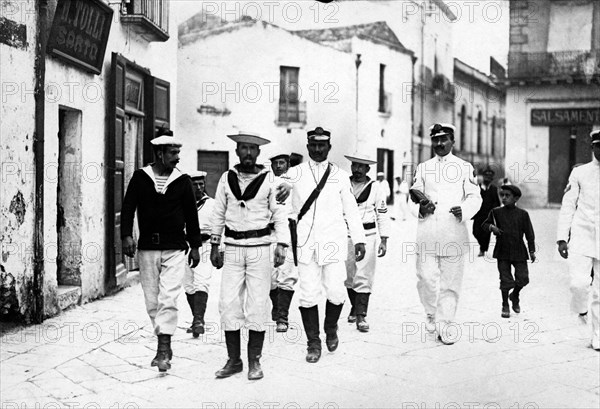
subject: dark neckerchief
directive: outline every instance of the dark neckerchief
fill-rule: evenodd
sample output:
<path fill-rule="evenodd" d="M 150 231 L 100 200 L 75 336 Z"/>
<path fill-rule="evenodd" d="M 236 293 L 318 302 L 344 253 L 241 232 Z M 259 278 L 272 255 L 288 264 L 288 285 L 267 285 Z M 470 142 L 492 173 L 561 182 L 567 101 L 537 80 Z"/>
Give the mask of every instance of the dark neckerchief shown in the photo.
<path fill-rule="evenodd" d="M 369 180 L 371 179 L 367 177 L 367 184 L 358 197 L 356 197 L 357 204 L 360 204 L 365 202 L 368 198 L 370 194 L 373 183 L 373 181 Z M 351 182 L 352 184 L 352 177 L 350 177 Z"/>
<path fill-rule="evenodd" d="M 211 197 L 206 194 L 204 194 L 204 195 L 201 199 L 197 201 L 196 206 L 197 204 L 197 210 L 200 210 L 208 199 Z"/>
<path fill-rule="evenodd" d="M 229 186 L 236 199 L 240 201 L 246 201 L 250 200 L 254 198 L 258 192 L 267 175 L 268 172 L 264 172 L 258 176 L 248 185 L 243 193 L 241 191 L 238 178 L 237 173 L 229 169 L 227 178 Z M 260 165 L 256 165 L 261 171 L 264 167 Z"/>

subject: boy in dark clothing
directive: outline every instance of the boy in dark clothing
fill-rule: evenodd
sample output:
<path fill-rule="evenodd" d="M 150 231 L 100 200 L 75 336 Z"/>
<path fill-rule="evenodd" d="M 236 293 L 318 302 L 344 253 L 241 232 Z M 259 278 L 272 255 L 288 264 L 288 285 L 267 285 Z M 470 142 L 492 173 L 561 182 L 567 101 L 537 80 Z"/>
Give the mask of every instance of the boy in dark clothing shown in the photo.
<path fill-rule="evenodd" d="M 502 294 L 502 318 L 509 318 L 510 314 L 508 301 L 510 298 L 514 313 L 520 313 L 519 294 L 523 287 L 529 283 L 527 260 L 535 261 L 535 242 L 534 231 L 528 213 L 524 210 L 515 206 L 521 195 L 520 189 L 514 185 L 503 185 L 500 189 L 500 197 L 503 207 L 497 207 L 491 210 L 487 218 L 482 224 L 482 228 L 492 232 L 496 237 L 496 243 L 493 254 L 497 261 L 500 278 L 500 287 Z M 526 236 L 528 250 L 523 241 L 523 235 Z M 515 268 L 514 279 L 511 271 L 511 265 Z M 514 290 L 509 295 L 510 289 Z"/>

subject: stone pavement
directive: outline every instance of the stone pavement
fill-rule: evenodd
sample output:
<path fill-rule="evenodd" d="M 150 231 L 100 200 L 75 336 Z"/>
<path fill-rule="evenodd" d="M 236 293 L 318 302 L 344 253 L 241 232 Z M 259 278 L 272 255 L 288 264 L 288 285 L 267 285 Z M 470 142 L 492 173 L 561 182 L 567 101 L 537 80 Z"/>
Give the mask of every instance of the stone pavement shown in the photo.
<path fill-rule="evenodd" d="M 305 342 L 296 298 L 291 305 L 292 330 L 286 334 L 277 334 L 273 326 L 267 334 L 262 362 L 265 378 L 259 381 L 247 381 L 247 371 L 227 379 L 216 380 L 213 373 L 225 363 L 226 353 L 222 332 L 218 330 L 217 298 L 220 275 L 214 275 L 206 320 L 212 323 L 207 334 L 196 340 L 184 332 L 192 317 L 183 295 L 180 299 L 180 330 L 174 337 L 173 368 L 164 376 L 149 366 L 156 344 L 143 304 L 143 296 L 139 284 L 111 296 L 67 311 L 39 325 L 13 330 L 0 338 L 0 390 L 1 408 L 57 408 L 61 407 L 124 408 L 200 407 L 205 408 L 376 408 L 596 408 L 600 408 L 600 354 L 588 347 L 590 330 L 569 312 L 569 295 L 565 264 L 556 253 L 554 240 L 557 209 L 530 210 L 539 244 L 539 262 L 530 265 L 531 284 L 522 293 L 522 313 L 507 319 L 500 318 L 500 296 L 495 260 L 475 257 L 466 270 L 457 320 L 460 324 L 460 341 L 451 346 L 444 346 L 423 330 L 423 313 L 416 291 L 415 256 L 405 255 L 406 243 L 414 239 L 416 221 L 396 222 L 387 257 L 380 261 L 369 317 L 371 332 L 363 334 L 345 321 L 349 309 L 345 306 L 340 323 L 340 348 L 334 353 L 325 352 L 317 364 L 305 363 Z M 246 365 L 244 345 L 242 356 Z"/>

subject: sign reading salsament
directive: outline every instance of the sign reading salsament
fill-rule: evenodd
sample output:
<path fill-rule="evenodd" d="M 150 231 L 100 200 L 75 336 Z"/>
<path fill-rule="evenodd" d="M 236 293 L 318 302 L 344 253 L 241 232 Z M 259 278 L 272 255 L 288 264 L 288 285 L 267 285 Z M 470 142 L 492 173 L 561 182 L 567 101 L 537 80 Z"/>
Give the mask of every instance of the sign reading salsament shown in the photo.
<path fill-rule="evenodd" d="M 600 108 L 565 108 L 563 109 L 533 109 L 531 112 L 531 126 L 573 125 L 584 124 L 600 124 Z"/>
<path fill-rule="evenodd" d="M 48 42 L 48 52 L 66 60 L 71 63 L 97 74 L 101 72 L 113 14 L 113 10 L 101 0 L 59 0 L 57 6 Z"/>

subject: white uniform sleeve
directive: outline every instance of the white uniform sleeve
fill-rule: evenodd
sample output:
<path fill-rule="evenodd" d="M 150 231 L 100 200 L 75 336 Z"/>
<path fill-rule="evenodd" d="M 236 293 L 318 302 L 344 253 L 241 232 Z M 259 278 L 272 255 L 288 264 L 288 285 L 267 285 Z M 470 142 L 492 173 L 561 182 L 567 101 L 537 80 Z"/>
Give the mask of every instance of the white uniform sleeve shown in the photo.
<path fill-rule="evenodd" d="M 418 164 L 416 168 L 412 186 L 411 188 L 424 192 L 424 182 L 422 172 L 422 164 Z M 419 213 L 420 208 L 419 204 L 413 202 L 409 196 L 408 205 L 409 209 L 411 213 L 414 217 L 422 218 Z"/>
<path fill-rule="evenodd" d="M 363 243 L 367 243 L 361 218 L 356 201 L 356 199 L 353 194 L 349 178 L 343 176 L 340 181 L 341 189 L 341 195 L 344 217 L 347 223 L 351 238 L 354 244 Z"/>
<path fill-rule="evenodd" d="M 211 232 L 212 236 L 216 236 L 220 239 L 225 227 L 225 216 L 227 205 L 226 193 L 225 191 L 226 187 L 227 171 L 221 177 L 218 184 L 216 193 L 214 201 L 214 205 L 212 213 L 210 219 L 210 223 L 212 227 Z"/>
<path fill-rule="evenodd" d="M 558 220 L 557 231 L 557 241 L 563 240 L 569 243 L 571 224 L 578 204 L 578 200 L 581 188 L 578 179 L 576 169 L 574 169 L 570 174 L 563 198 Z"/>
<path fill-rule="evenodd" d="M 377 188 L 376 196 L 375 209 L 376 218 L 380 236 L 383 237 L 390 237 L 391 224 L 389 216 L 387 204 L 385 195 Z"/>
<path fill-rule="evenodd" d="M 479 187 L 477 184 L 474 169 L 471 164 L 467 164 L 469 174 L 463 179 L 463 187 L 464 197 L 463 201 L 460 205 L 462 210 L 462 222 L 469 220 L 481 209 L 482 200 Z"/>

